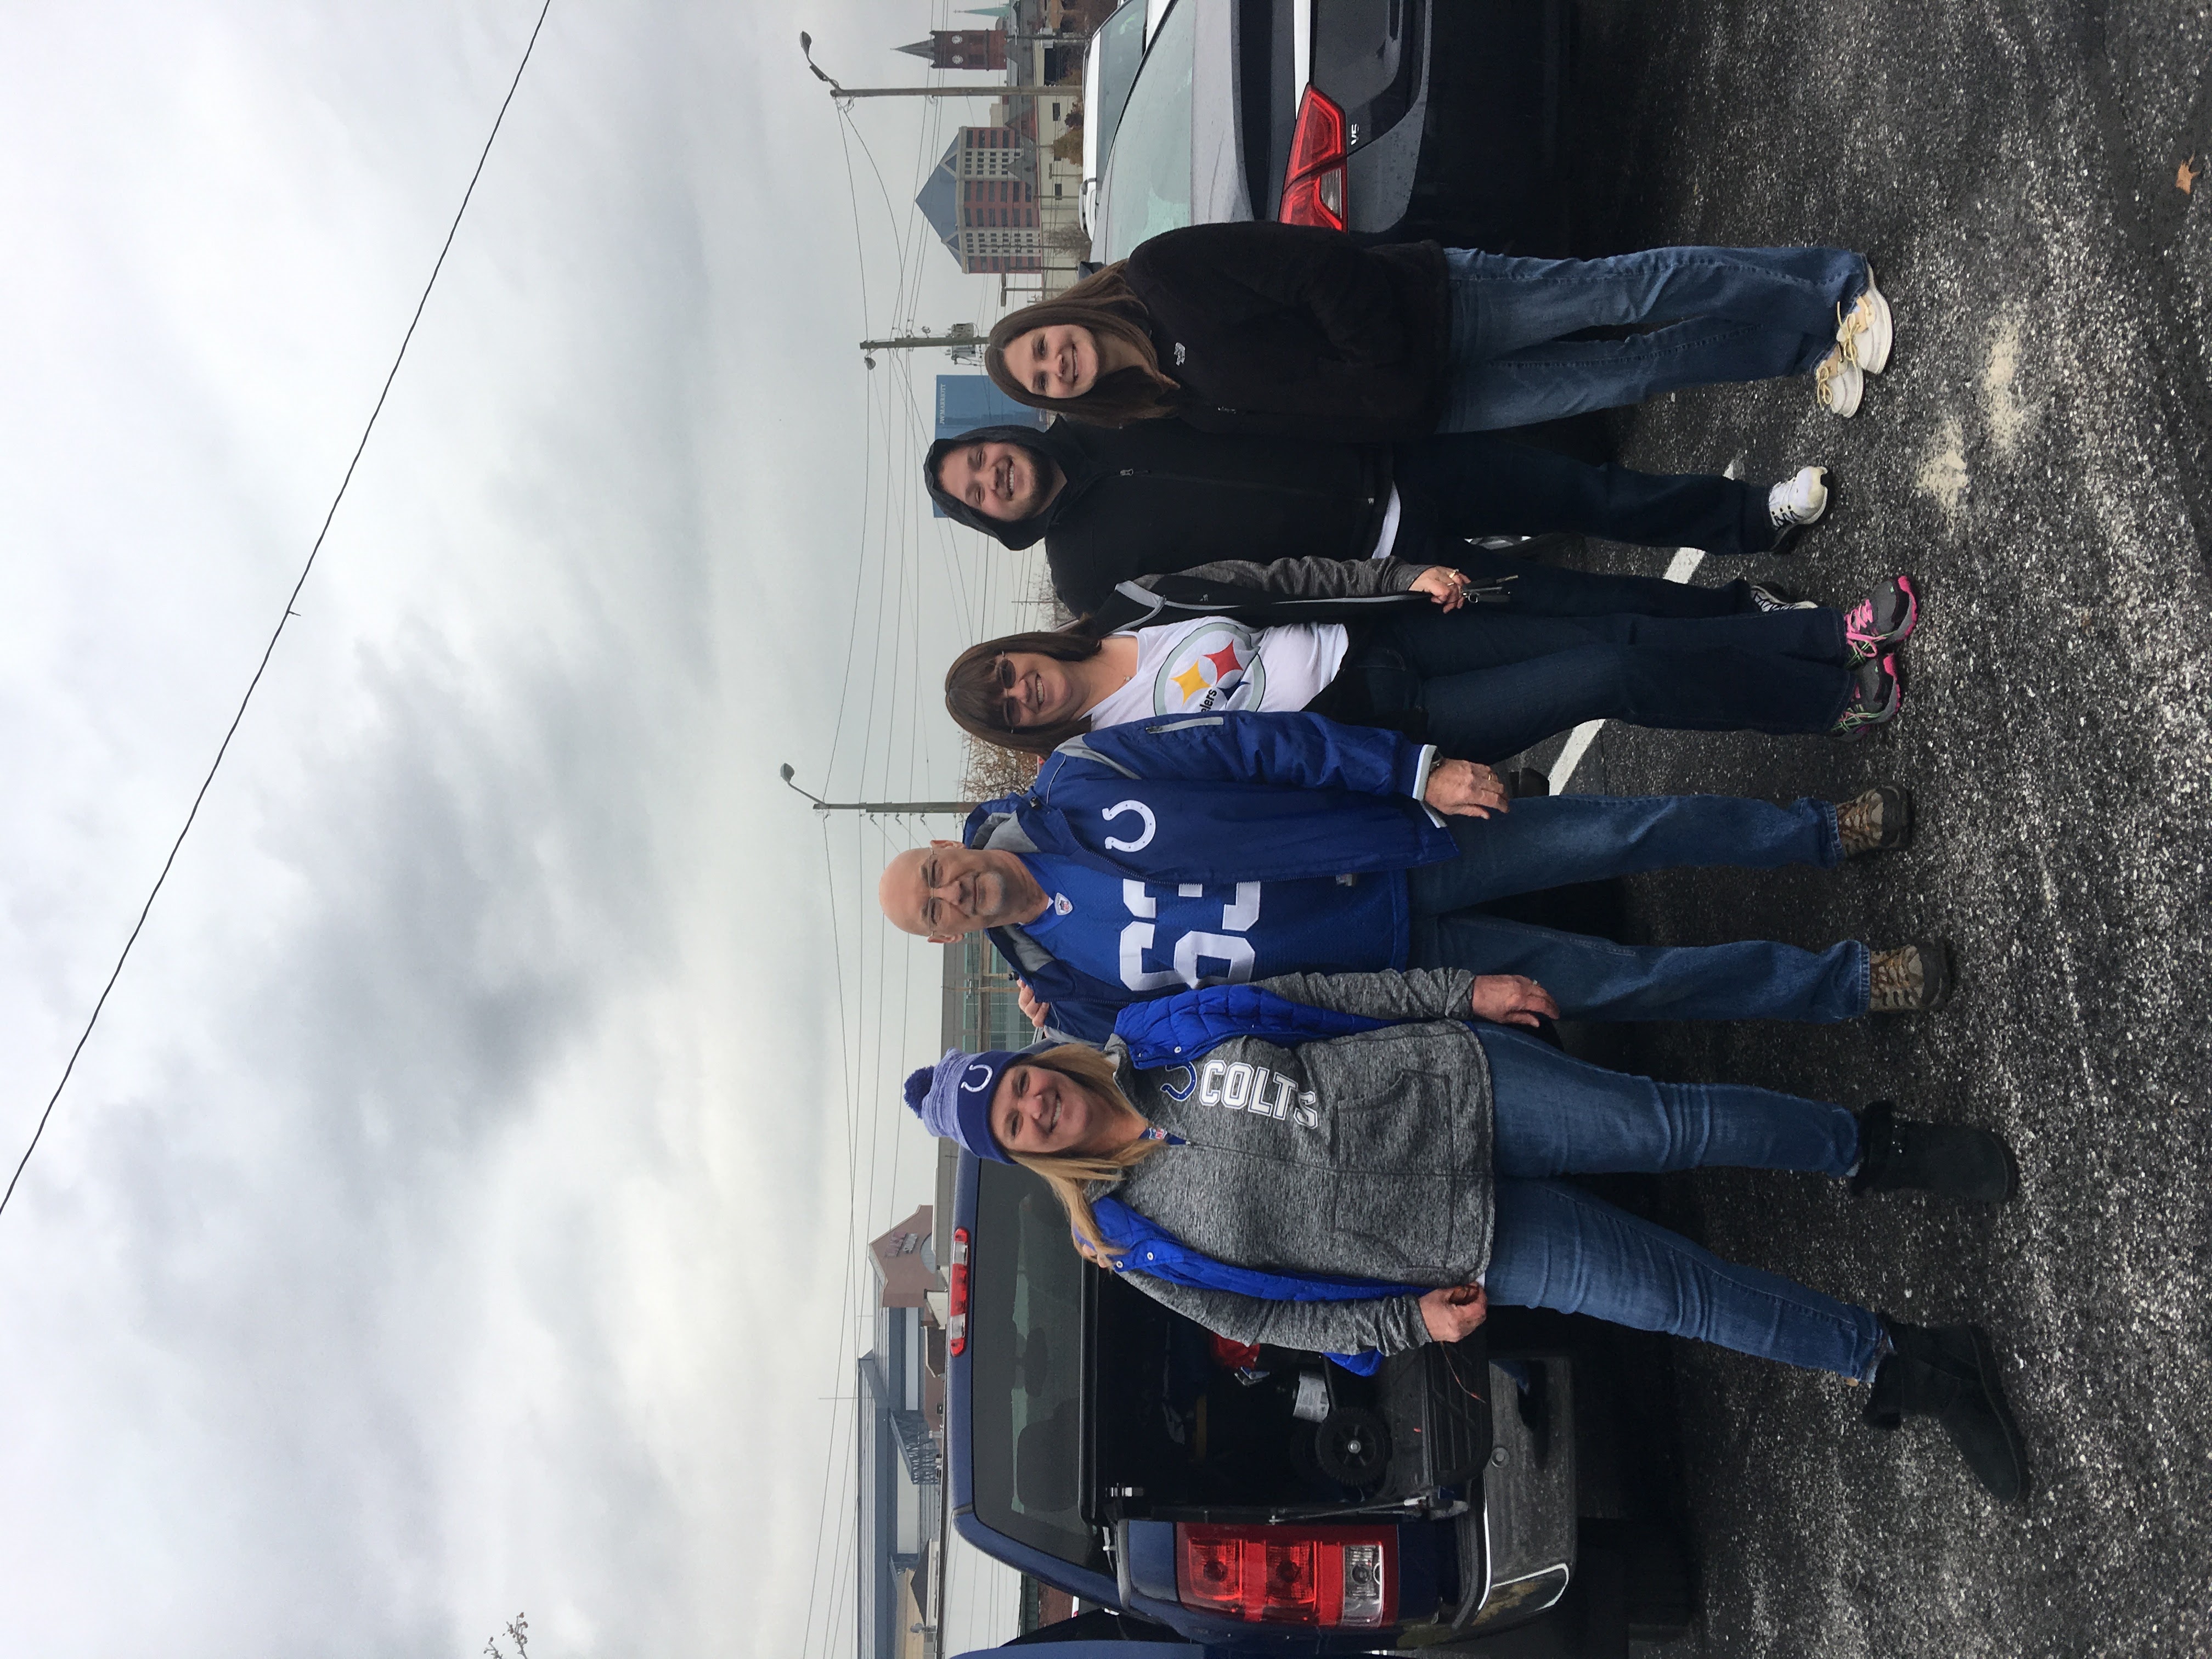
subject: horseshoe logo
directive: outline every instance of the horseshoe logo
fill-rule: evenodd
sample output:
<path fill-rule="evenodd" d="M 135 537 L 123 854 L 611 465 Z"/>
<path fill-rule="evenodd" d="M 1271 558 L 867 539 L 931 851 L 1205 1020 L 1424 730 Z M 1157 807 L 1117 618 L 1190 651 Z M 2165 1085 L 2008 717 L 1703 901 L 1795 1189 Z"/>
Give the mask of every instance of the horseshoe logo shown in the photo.
<path fill-rule="evenodd" d="M 1157 825 L 1154 811 L 1140 801 L 1130 799 L 1117 804 L 1102 812 L 1102 818 L 1109 823 L 1131 811 L 1141 816 L 1144 826 L 1141 835 L 1133 842 L 1112 836 L 1105 837 L 1104 845 L 1109 849 L 1123 852 L 1135 852 L 1149 845 L 1155 836 Z"/>
<path fill-rule="evenodd" d="M 965 1077 L 972 1079 L 979 1073 L 982 1073 L 980 1081 L 964 1081 L 958 1086 L 963 1092 L 982 1092 L 993 1081 L 993 1069 L 984 1061 L 971 1062 Z"/>

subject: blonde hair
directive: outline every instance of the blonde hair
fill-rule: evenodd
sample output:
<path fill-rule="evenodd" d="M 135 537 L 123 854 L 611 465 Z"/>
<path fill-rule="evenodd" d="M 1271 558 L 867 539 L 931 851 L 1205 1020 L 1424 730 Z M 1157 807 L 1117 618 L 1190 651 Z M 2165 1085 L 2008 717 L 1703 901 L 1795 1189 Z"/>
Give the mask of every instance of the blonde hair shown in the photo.
<path fill-rule="evenodd" d="M 1066 1153 L 1039 1154 L 1010 1153 L 1015 1162 L 1042 1179 L 1066 1211 L 1081 1253 L 1102 1266 L 1110 1267 L 1121 1250 L 1103 1241 L 1087 1191 L 1096 1182 L 1118 1183 L 1128 1170 L 1159 1148 L 1160 1141 L 1140 1139 L 1112 1152 L 1102 1154 Z M 1101 1050 L 1079 1044 L 1066 1044 L 1025 1057 L 1022 1062 L 1056 1072 L 1096 1096 L 1136 1110 L 1117 1085 L 1115 1062 Z"/>

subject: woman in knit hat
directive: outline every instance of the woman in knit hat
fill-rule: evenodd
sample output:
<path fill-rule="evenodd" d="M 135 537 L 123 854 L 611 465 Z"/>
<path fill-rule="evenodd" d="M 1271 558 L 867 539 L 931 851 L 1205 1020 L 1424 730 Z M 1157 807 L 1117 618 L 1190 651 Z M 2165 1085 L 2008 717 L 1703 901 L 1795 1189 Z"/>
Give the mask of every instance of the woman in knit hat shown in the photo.
<path fill-rule="evenodd" d="M 1553 1012 L 1540 986 L 1510 976 L 1431 969 L 1401 975 L 1299 975 L 1199 990 L 1126 1009 L 1103 1052 L 1078 1045 L 970 1055 L 956 1049 L 907 1080 L 906 1098 L 927 1127 L 985 1158 L 1020 1164 L 1043 1178 L 1063 1204 L 1085 1254 L 1218 1334 L 1320 1352 L 1392 1352 L 1465 1336 L 1483 1321 L 1489 1302 L 1559 1310 L 1685 1336 L 1871 1384 L 1868 1420 L 1892 1428 L 1907 1413 L 1937 1417 L 1983 1486 L 2002 1499 L 2025 1490 L 2025 1460 L 1989 1340 L 1978 1326 L 1913 1326 L 1753 1268 L 1737 1266 L 1558 1178 L 1568 1175 L 1735 1166 L 1820 1172 L 1863 1191 L 1920 1189 L 1983 1202 L 2008 1198 L 2016 1182 L 2009 1152 L 1987 1131 L 1908 1121 L 1882 1102 L 1859 1111 L 1744 1086 L 1664 1084 L 1586 1066 L 1516 1029 Z"/>

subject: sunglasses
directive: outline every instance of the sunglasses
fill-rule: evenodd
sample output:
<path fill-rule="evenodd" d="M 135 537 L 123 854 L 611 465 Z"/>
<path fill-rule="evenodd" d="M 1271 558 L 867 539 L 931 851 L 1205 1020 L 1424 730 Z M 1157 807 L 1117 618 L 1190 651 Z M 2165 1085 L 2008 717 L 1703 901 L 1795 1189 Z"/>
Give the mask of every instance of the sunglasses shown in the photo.
<path fill-rule="evenodd" d="M 1016 669 L 1008 657 L 1002 655 L 995 659 L 994 678 L 1001 694 L 1000 714 L 1003 729 L 1014 730 L 1020 727 L 1021 706 L 1013 696 L 1018 678 Z"/>

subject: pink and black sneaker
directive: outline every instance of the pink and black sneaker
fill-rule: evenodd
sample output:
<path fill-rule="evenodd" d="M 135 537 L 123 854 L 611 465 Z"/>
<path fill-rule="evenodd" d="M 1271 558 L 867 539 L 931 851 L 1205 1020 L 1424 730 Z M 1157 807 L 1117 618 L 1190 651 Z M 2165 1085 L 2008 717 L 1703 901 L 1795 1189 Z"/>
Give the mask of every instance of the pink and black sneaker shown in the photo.
<path fill-rule="evenodd" d="M 1910 575 L 1900 574 L 1887 580 L 1844 612 L 1847 644 L 1856 661 L 1870 662 L 1904 643 L 1916 629 L 1920 608 L 1916 587 Z"/>
<path fill-rule="evenodd" d="M 1863 660 L 1852 672 L 1852 695 L 1831 729 L 1831 734 L 1844 739 L 1857 738 L 1869 729 L 1892 720 L 1902 708 L 1903 689 L 1896 672 L 1896 661 L 1893 655 L 1884 655 L 1878 660 Z"/>

